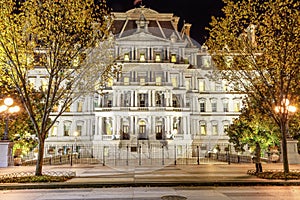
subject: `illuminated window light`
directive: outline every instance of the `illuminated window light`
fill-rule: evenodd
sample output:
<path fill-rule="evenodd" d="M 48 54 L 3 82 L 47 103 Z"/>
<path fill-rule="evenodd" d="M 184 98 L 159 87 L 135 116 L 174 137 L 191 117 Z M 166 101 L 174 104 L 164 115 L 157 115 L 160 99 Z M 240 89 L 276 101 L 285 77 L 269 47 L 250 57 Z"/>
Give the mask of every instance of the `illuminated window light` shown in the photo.
<path fill-rule="evenodd" d="M 124 57 L 124 61 L 129 61 L 129 54 L 125 54 Z"/>
<path fill-rule="evenodd" d="M 171 61 L 172 63 L 176 63 L 177 61 L 176 55 L 174 54 L 172 54 L 171 57 Z"/>
<path fill-rule="evenodd" d="M 145 62 L 145 54 L 140 54 L 140 60 L 141 62 Z"/>

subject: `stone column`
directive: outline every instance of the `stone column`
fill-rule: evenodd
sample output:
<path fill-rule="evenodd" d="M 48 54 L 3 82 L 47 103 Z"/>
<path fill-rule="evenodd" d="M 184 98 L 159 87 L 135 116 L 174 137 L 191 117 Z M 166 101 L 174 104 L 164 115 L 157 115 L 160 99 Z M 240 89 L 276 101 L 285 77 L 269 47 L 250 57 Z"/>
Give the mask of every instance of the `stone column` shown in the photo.
<path fill-rule="evenodd" d="M 7 140 L 2 140 L 4 141 L 0 141 L 0 168 L 3 167 L 8 167 L 9 165 L 13 165 L 13 157 L 12 152 L 13 146 L 13 142 L 11 142 Z"/>

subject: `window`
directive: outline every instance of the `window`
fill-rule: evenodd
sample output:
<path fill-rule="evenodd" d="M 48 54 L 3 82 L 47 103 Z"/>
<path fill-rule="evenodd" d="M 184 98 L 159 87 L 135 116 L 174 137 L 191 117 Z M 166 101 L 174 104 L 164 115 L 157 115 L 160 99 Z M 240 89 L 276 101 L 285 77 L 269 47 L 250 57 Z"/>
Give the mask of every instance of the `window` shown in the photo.
<path fill-rule="evenodd" d="M 140 94 L 140 107 L 145 107 L 145 94 Z"/>
<path fill-rule="evenodd" d="M 82 134 L 83 125 L 81 124 L 77 124 L 76 128 L 77 134 L 77 136 L 81 136 Z"/>
<path fill-rule="evenodd" d="M 161 61 L 161 57 L 160 54 L 156 54 L 155 56 L 155 60 L 156 62 L 160 62 Z"/>
<path fill-rule="evenodd" d="M 234 104 L 234 111 L 236 112 L 240 112 L 240 102 L 236 101 Z"/>
<path fill-rule="evenodd" d="M 45 91 L 47 90 L 48 86 L 48 84 L 46 80 L 42 80 L 41 83 L 42 87 L 42 91 L 46 92 Z"/>
<path fill-rule="evenodd" d="M 223 102 L 223 112 L 229 112 L 228 103 L 229 102 Z"/>
<path fill-rule="evenodd" d="M 212 108 L 212 112 L 217 112 L 217 102 L 212 102 L 211 104 Z"/>
<path fill-rule="evenodd" d="M 139 133 L 142 134 L 146 133 L 146 125 L 145 121 L 140 121 L 139 126 Z"/>
<path fill-rule="evenodd" d="M 70 106 L 70 105 L 69 103 L 66 107 L 65 113 L 66 112 L 70 112 L 71 111 Z"/>
<path fill-rule="evenodd" d="M 205 84 L 204 80 L 197 80 L 199 81 L 198 84 L 199 88 L 199 92 L 201 92 L 205 91 Z"/>
<path fill-rule="evenodd" d="M 123 125 L 123 133 L 127 133 L 125 134 L 129 133 L 129 126 L 127 125 Z"/>
<path fill-rule="evenodd" d="M 145 55 L 146 54 L 142 53 L 140 55 L 140 62 L 145 62 Z"/>
<path fill-rule="evenodd" d="M 225 134 L 225 132 L 229 127 L 228 123 L 227 125 L 226 123 L 223 127 L 223 131 Z"/>
<path fill-rule="evenodd" d="M 206 102 L 204 98 L 200 98 L 199 100 L 200 112 L 206 112 Z"/>
<path fill-rule="evenodd" d="M 205 102 L 200 102 L 200 112 L 205 112 Z"/>
<path fill-rule="evenodd" d="M 82 112 L 83 110 L 83 102 L 82 101 L 78 101 L 77 104 L 77 112 Z"/>
<path fill-rule="evenodd" d="M 172 54 L 171 57 L 171 61 L 172 63 L 176 63 L 177 61 L 176 54 Z"/>
<path fill-rule="evenodd" d="M 124 55 L 124 61 L 129 61 L 129 54 L 127 53 L 125 54 Z"/>
<path fill-rule="evenodd" d="M 54 125 L 51 129 L 51 134 L 49 134 L 53 137 L 57 136 L 57 132 L 58 128 L 57 125 Z"/>
<path fill-rule="evenodd" d="M 207 135 L 206 126 L 205 124 L 201 124 L 200 127 L 200 134 L 204 136 Z"/>
<path fill-rule="evenodd" d="M 145 78 L 140 78 L 140 85 L 145 85 Z"/>
<path fill-rule="evenodd" d="M 214 136 L 218 135 L 218 125 L 216 124 L 212 124 L 212 135 L 216 135 Z"/>
<path fill-rule="evenodd" d="M 161 85 L 161 77 L 156 77 L 156 85 L 159 86 Z"/>
<path fill-rule="evenodd" d="M 124 85 L 129 85 L 129 77 L 124 77 Z"/>
<path fill-rule="evenodd" d="M 191 86 L 191 78 L 186 78 L 185 81 L 186 90 L 190 90 Z"/>
<path fill-rule="evenodd" d="M 107 82 L 107 87 L 112 87 L 113 85 L 113 78 L 109 78 Z"/>
<path fill-rule="evenodd" d="M 64 136 L 70 136 L 70 134 L 71 122 L 67 121 L 69 122 L 64 122 Z"/>
<path fill-rule="evenodd" d="M 173 88 L 174 87 L 178 87 L 177 78 L 176 77 L 172 77 L 171 80 Z"/>

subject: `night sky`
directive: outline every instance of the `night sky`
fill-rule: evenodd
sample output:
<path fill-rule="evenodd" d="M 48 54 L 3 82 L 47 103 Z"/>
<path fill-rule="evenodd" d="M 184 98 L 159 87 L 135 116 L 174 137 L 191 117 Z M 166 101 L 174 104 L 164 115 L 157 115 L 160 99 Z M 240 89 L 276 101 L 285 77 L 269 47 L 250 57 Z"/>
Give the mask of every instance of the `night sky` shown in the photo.
<path fill-rule="evenodd" d="M 179 25 L 179 30 L 180 32 L 184 19 L 186 23 L 192 23 L 191 32 L 191 37 L 199 43 L 202 44 L 208 36 L 208 32 L 204 28 L 208 27 L 211 20 L 211 16 L 221 16 L 221 10 L 224 5 L 222 0 L 143 0 L 142 3 L 145 7 L 150 8 L 158 12 L 165 13 L 173 13 L 180 18 Z M 135 7 L 137 7 L 140 5 L 133 5 L 134 0 L 107 0 L 107 5 L 115 12 L 124 12 Z"/>

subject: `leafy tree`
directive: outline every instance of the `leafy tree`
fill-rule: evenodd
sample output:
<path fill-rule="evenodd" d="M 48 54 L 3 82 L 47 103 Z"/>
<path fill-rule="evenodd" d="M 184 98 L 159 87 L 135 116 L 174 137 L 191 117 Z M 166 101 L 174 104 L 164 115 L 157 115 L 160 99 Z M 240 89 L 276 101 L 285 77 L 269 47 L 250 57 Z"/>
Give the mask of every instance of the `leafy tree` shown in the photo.
<path fill-rule="evenodd" d="M 265 113 L 272 118 L 279 128 L 281 133 L 282 146 L 283 166 L 285 174 L 289 172 L 289 167 L 287 153 L 287 146 L 288 124 L 293 117 L 289 111 L 290 106 L 286 106 L 289 98 L 289 105 L 293 105 L 299 101 L 300 88 L 299 84 L 300 74 L 299 59 L 300 61 L 299 48 L 300 31 L 299 10 L 300 1 L 294 0 L 242 0 L 238 1 L 228 0 L 224 0 L 225 6 L 223 9 L 224 16 L 219 18 L 213 17 L 209 27 L 210 35 L 207 44 L 211 50 L 215 66 L 224 76 L 233 90 L 246 94 L 249 98 L 254 99 L 259 106 L 261 113 Z M 276 106 L 281 108 L 279 113 L 275 111 Z"/>
<path fill-rule="evenodd" d="M 0 36 L 0 63 L 6 74 L 13 82 L 25 109 L 29 115 L 34 131 L 38 139 L 38 156 L 35 175 L 42 175 L 42 167 L 44 151 L 44 143 L 48 132 L 60 115 L 80 96 L 89 94 L 95 90 L 94 82 L 99 82 L 99 77 L 108 65 L 109 70 L 113 67 L 111 56 L 106 55 L 110 52 L 102 48 L 103 53 L 98 55 L 96 60 L 99 64 L 94 64 L 92 60 L 87 58 L 91 57 L 93 47 L 104 48 L 108 46 L 98 46 L 99 43 L 107 38 L 111 20 L 109 16 L 109 10 L 106 6 L 105 0 L 101 1 L 87 0 L 28 0 L 24 1 L 6 0 L 0 0 L 0 27 L 1 31 Z M 39 87 L 39 83 L 31 83 L 31 77 L 35 77 L 42 82 Z M 56 107 L 56 116 L 50 120 L 50 116 Z M 99 60 L 104 57 L 107 59 Z"/>
<path fill-rule="evenodd" d="M 235 150 L 239 152 L 244 152 L 246 147 L 250 148 L 251 152 L 255 152 L 255 155 L 258 163 L 260 163 L 261 151 L 268 151 L 270 147 L 279 146 L 279 131 L 277 127 L 271 119 L 267 116 L 261 114 L 254 108 L 249 109 L 248 107 L 244 107 L 241 111 L 239 118 L 235 119 L 226 131 L 226 132 L 229 137 L 229 142 L 234 144 Z"/>

